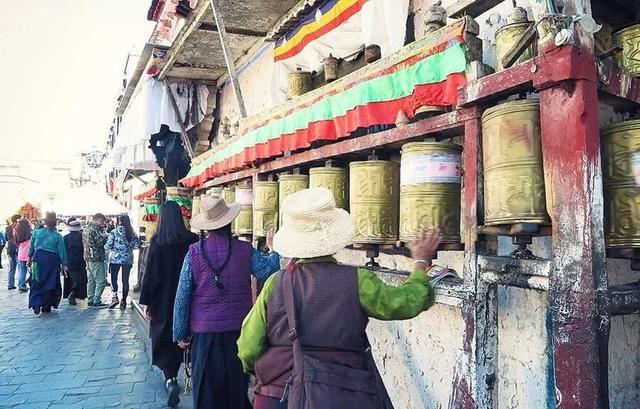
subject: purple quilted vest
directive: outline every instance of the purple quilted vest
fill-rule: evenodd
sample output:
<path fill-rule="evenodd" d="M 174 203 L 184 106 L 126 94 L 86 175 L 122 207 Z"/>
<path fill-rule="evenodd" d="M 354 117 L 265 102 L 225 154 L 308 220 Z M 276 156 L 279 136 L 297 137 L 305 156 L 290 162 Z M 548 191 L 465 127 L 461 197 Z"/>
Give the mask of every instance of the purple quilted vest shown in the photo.
<path fill-rule="evenodd" d="M 240 330 L 242 322 L 252 307 L 251 278 L 251 265 L 252 245 L 234 238 L 231 243 L 232 249 L 232 254 L 226 266 L 220 271 L 219 278 L 225 288 L 219 290 L 214 283 L 213 275 L 201 254 L 200 243 L 192 244 L 190 248 L 192 273 L 194 285 L 194 290 L 191 309 L 191 332 L 196 333 L 212 333 L 234 331 Z M 218 269 L 224 261 L 228 250 L 228 238 L 213 235 L 205 240 L 205 249 L 213 266 Z"/>

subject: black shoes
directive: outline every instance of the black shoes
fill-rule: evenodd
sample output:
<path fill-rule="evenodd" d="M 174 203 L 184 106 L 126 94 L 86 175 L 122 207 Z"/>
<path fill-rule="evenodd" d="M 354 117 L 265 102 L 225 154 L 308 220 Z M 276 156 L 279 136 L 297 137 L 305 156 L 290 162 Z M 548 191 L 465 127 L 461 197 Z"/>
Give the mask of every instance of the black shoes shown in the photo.
<path fill-rule="evenodd" d="M 14 290 L 18 287 L 13 286 L 9 286 L 8 289 L 9 290 Z"/>
<path fill-rule="evenodd" d="M 125 308 L 126 310 L 127 304 L 126 299 L 123 299 L 120 303 L 120 309 L 124 310 Z"/>
<path fill-rule="evenodd" d="M 114 309 L 119 304 L 119 300 L 117 296 L 113 296 L 111 302 L 108 307 L 110 309 Z"/>
<path fill-rule="evenodd" d="M 51 312 L 51 308 L 50 306 L 48 307 L 43 307 L 42 309 L 42 313 L 49 313 Z"/>
<path fill-rule="evenodd" d="M 33 308 L 34 313 L 35 315 L 39 315 L 41 311 L 41 307 L 39 306 L 37 306 Z"/>
<path fill-rule="evenodd" d="M 92 307 L 97 309 L 101 309 L 106 308 L 109 306 L 101 301 L 97 303 L 93 303 Z"/>
<path fill-rule="evenodd" d="M 77 305 L 77 302 L 74 296 L 72 295 L 71 294 L 68 298 L 68 304 L 73 306 Z"/>
<path fill-rule="evenodd" d="M 26 287 L 22 288 L 19 288 L 19 292 L 21 293 L 25 293 L 29 291 Z"/>
<path fill-rule="evenodd" d="M 179 396 L 180 389 L 177 383 L 177 378 L 172 378 L 166 381 L 166 388 L 168 396 L 167 405 L 172 408 L 176 407 L 180 401 Z"/>

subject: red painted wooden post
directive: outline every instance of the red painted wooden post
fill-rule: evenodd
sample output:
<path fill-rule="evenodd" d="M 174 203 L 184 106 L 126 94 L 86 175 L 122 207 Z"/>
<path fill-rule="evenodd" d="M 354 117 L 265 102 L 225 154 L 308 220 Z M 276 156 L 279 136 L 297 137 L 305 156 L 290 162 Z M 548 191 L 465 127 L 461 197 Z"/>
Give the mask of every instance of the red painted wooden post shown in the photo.
<path fill-rule="evenodd" d="M 495 387 L 497 350 L 497 300 L 496 296 L 497 286 L 485 283 L 479 277 L 477 260 L 478 244 L 478 225 L 482 217 L 483 190 L 481 158 L 481 128 L 480 117 L 465 121 L 464 150 L 464 181 L 463 210 L 465 249 L 464 274 L 464 290 L 476 296 L 463 300 L 462 309 L 464 323 L 463 342 L 463 353 L 459 367 L 455 370 L 454 389 L 449 407 L 466 409 L 485 408 L 490 409 L 495 407 L 497 391 Z M 480 111 L 475 108 L 477 116 Z"/>
<path fill-rule="evenodd" d="M 600 157 L 599 116 L 597 85 L 597 78 L 566 80 L 540 92 L 542 144 L 547 194 L 547 203 L 553 226 L 552 248 L 553 255 L 549 294 L 552 322 L 553 350 L 557 407 L 564 409 L 600 408 L 599 384 L 600 368 L 598 355 L 597 330 L 597 283 L 604 273 L 606 258 L 603 238 L 602 181 Z"/>

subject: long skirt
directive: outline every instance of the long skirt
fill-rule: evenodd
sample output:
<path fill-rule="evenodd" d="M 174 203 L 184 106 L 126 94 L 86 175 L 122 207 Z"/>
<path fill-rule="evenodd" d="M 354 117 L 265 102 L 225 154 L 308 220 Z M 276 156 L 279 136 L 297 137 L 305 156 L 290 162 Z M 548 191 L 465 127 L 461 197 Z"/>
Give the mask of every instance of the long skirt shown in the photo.
<path fill-rule="evenodd" d="M 83 300 L 87 298 L 87 274 L 86 267 L 70 267 L 68 277 L 63 280 L 64 284 L 63 298 L 68 298 L 71 292 L 75 298 Z"/>
<path fill-rule="evenodd" d="M 29 280 L 30 289 L 29 298 L 29 308 L 42 307 L 44 310 L 51 307 L 58 308 L 62 294 L 62 290 L 60 280 L 60 268 L 61 260 L 57 253 L 39 249 L 35 251 L 33 258 L 32 274 Z"/>
<path fill-rule="evenodd" d="M 287 405 L 288 405 L 287 401 L 283 402 L 280 402 L 280 399 L 266 396 L 262 395 L 257 395 L 254 404 L 254 409 L 287 409 Z"/>
<path fill-rule="evenodd" d="M 184 354 L 182 349 L 177 346 L 172 339 L 172 334 L 171 323 L 156 317 L 154 309 L 152 311 L 153 317 L 150 323 L 150 335 L 152 347 L 152 363 L 162 371 L 166 379 L 177 377 L 181 365 L 183 361 Z"/>
<path fill-rule="evenodd" d="M 251 409 L 248 397 L 248 376 L 243 372 L 242 365 L 238 357 L 237 342 L 241 331 L 234 331 L 230 332 L 195 334 L 192 340 L 191 353 L 194 409 Z"/>

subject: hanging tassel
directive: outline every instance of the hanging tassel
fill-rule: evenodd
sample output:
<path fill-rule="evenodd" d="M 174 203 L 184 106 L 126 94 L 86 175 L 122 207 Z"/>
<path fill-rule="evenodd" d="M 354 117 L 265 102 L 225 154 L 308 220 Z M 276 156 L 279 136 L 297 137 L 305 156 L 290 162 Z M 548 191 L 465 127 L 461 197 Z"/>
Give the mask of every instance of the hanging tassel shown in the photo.
<path fill-rule="evenodd" d="M 192 374 L 190 358 L 190 349 L 188 346 L 184 351 L 183 360 L 184 366 L 185 384 L 184 382 L 183 394 L 186 395 L 190 394 L 192 390 Z"/>

